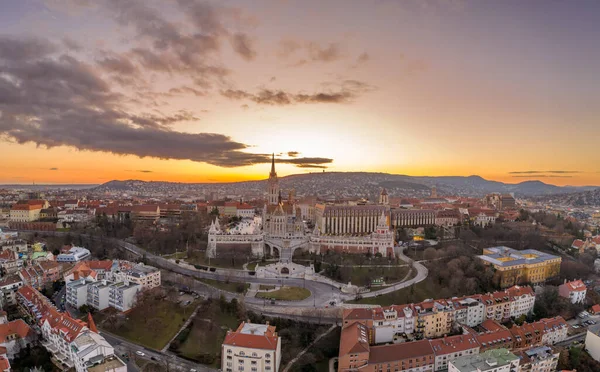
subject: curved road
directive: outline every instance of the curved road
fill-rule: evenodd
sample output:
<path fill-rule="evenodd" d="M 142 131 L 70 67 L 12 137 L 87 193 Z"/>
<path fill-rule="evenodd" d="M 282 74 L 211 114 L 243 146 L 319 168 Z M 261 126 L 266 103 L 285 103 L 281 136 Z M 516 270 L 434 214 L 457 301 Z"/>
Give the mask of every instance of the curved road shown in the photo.
<path fill-rule="evenodd" d="M 418 261 L 415 261 L 405 255 L 404 252 L 405 247 L 401 247 L 398 255 L 401 259 L 409 264 L 412 262 L 414 267 L 417 271 L 417 275 L 413 278 L 409 280 L 375 291 L 369 292 L 360 295 L 365 298 L 375 297 L 380 295 L 389 293 L 408 287 L 412 285 L 420 282 L 426 279 L 428 275 L 428 270 L 423 264 Z"/>
<path fill-rule="evenodd" d="M 214 272 L 187 268 L 174 262 L 151 253 L 135 245 L 119 239 L 99 237 L 91 235 L 81 234 L 81 235 L 94 240 L 108 240 L 114 243 L 119 247 L 139 257 L 144 257 L 149 264 L 173 272 L 198 279 L 210 279 L 214 280 L 272 285 L 286 285 L 306 288 L 311 291 L 311 296 L 304 300 L 285 302 L 278 301 L 277 306 L 300 307 L 327 307 L 332 300 L 354 300 L 355 295 L 342 293 L 340 289 L 344 284 L 338 283 L 333 284 L 296 278 L 256 278 L 244 270 L 216 268 Z M 404 248 L 402 246 L 398 254 L 401 259 L 409 264 L 412 262 L 417 274 L 414 278 L 382 289 L 360 294 L 364 298 L 369 298 L 393 292 L 423 281 L 428 276 L 428 269 L 422 264 L 407 257 L 404 253 Z M 251 305 L 264 305 L 264 299 L 248 297 L 244 300 Z M 64 232 L 39 232 L 55 235 L 64 235 Z"/>

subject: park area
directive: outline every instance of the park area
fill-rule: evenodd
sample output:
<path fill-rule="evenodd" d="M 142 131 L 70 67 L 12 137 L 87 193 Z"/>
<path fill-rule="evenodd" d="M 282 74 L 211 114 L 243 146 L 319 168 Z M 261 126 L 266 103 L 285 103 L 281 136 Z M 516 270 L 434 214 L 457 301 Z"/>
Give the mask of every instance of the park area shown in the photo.
<path fill-rule="evenodd" d="M 100 312 L 94 315 L 96 323 L 105 330 L 118 336 L 153 349 L 160 350 L 174 337 L 198 304 L 197 300 L 184 305 L 160 291 L 147 291 L 141 301 L 140 305 L 136 307 L 124 317 L 111 311 Z"/>
<path fill-rule="evenodd" d="M 277 290 L 266 292 L 258 292 L 256 296 L 258 298 L 272 299 L 277 300 L 290 301 L 294 301 L 303 300 L 311 296 L 311 292 L 307 289 L 299 287 L 293 287 L 285 286 Z"/>

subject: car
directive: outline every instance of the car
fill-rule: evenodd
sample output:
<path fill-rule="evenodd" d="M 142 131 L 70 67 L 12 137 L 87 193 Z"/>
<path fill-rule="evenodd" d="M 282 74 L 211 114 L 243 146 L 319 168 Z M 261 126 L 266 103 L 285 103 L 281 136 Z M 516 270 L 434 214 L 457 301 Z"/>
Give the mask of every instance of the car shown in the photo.
<path fill-rule="evenodd" d="M 573 345 L 577 345 L 581 342 L 577 340 L 572 343 Z"/>
<path fill-rule="evenodd" d="M 136 351 L 136 354 L 143 357 L 144 356 L 146 355 L 141 351 L 137 350 L 139 351 Z"/>
<path fill-rule="evenodd" d="M 197 370 L 195 369 L 190 369 L 190 372 L 197 372 Z"/>
<path fill-rule="evenodd" d="M 581 327 L 580 325 L 573 325 L 572 328 L 577 329 Z"/>

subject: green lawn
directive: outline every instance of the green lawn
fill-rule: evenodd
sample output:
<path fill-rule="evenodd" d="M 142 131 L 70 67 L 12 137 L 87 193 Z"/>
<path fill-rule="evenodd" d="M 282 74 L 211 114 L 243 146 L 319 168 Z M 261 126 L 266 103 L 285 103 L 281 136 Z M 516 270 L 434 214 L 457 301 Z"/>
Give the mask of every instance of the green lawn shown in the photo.
<path fill-rule="evenodd" d="M 191 257 L 186 258 L 185 261 L 193 265 L 197 265 L 224 268 L 243 269 L 243 265 L 248 262 L 248 257 L 218 258 L 210 258 L 205 257 L 204 253 L 198 252 Z M 250 262 L 254 259 L 250 258 Z"/>
<path fill-rule="evenodd" d="M 363 286 L 369 285 L 373 280 L 382 279 L 388 284 L 392 284 L 403 280 L 409 272 L 410 268 L 408 265 L 404 266 L 371 266 L 353 267 L 341 266 L 343 267 L 332 265 L 334 266 L 327 266 L 324 271 L 324 275 L 332 279 L 342 283 L 346 283 L 350 282 L 354 285 Z"/>
<path fill-rule="evenodd" d="M 202 364 L 210 365 L 214 367 L 218 366 L 220 362 L 219 358 L 221 347 L 228 329 L 236 330 L 239 322 L 236 316 L 229 312 L 221 311 L 218 301 L 203 303 L 202 307 L 188 329 L 181 334 L 181 340 L 175 342 L 170 346 L 175 348 L 175 352 L 189 359 L 197 361 Z"/>
<path fill-rule="evenodd" d="M 147 305 L 143 308 L 134 308 L 127 316 L 128 320 L 119 328 L 110 332 L 139 344 L 158 350 L 162 349 L 178 331 L 183 325 L 185 321 L 191 314 L 197 305 L 196 301 L 187 306 L 183 307 L 178 304 L 165 300 L 161 300 L 152 304 L 150 313 L 148 313 Z"/>
<path fill-rule="evenodd" d="M 349 303 L 366 304 L 372 304 L 386 306 L 397 304 L 402 304 L 422 301 L 426 299 L 439 298 L 439 292 L 440 290 L 439 285 L 428 279 L 418 283 L 411 287 L 406 288 L 387 294 L 376 297 L 368 298 L 363 298 L 357 301 L 349 301 Z"/>
<path fill-rule="evenodd" d="M 310 291 L 304 288 L 298 287 L 291 287 L 285 286 L 280 289 L 275 291 L 269 292 L 263 292 L 257 293 L 256 298 L 263 298 L 288 301 L 301 300 L 310 297 L 311 293 Z"/>
<path fill-rule="evenodd" d="M 260 285 L 259 288 L 261 290 L 271 290 L 275 289 L 275 286 L 273 285 Z"/>
<path fill-rule="evenodd" d="M 197 279 L 200 281 L 219 289 L 230 292 L 235 293 L 244 293 L 249 289 L 249 284 L 245 283 L 229 282 L 224 282 L 218 281 L 211 279 Z"/>

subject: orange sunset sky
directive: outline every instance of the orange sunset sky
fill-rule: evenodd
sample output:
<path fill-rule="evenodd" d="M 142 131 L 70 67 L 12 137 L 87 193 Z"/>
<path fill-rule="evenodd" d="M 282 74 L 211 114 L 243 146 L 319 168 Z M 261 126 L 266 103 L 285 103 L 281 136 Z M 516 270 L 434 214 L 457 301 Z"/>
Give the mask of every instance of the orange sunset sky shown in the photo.
<path fill-rule="evenodd" d="M 370 0 L 361 1 L 263 0 L 250 1 L 152 0 L 147 1 L 25 0 L 0 3 L 0 154 L 0 183 L 100 183 L 115 179 L 164 180 L 186 182 L 217 182 L 267 178 L 270 154 L 277 153 L 279 175 L 328 171 L 367 171 L 419 175 L 479 175 L 485 178 L 512 183 L 535 179 L 558 185 L 600 185 L 599 151 L 600 121 L 600 1 Z"/>

